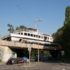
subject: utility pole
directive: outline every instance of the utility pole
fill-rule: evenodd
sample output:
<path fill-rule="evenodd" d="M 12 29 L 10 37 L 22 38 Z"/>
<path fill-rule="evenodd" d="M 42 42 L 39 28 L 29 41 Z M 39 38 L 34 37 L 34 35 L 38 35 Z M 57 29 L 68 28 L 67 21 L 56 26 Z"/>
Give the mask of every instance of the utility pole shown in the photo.
<path fill-rule="evenodd" d="M 40 53 L 39 50 L 40 52 L 39 47 L 39 43 L 38 45 L 38 63 L 39 61 L 40 56 L 39 53 Z"/>
<path fill-rule="evenodd" d="M 29 64 L 30 64 L 31 52 L 31 44 L 28 44 L 28 48 L 29 56 Z"/>

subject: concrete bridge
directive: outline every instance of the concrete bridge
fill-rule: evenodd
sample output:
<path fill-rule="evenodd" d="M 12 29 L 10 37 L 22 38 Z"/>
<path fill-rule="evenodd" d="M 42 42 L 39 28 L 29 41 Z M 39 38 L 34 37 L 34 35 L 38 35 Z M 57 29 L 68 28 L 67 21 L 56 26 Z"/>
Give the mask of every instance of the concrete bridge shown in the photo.
<path fill-rule="evenodd" d="M 28 48 L 29 47 L 35 49 L 43 49 L 56 50 L 60 50 L 61 48 L 62 47 L 57 47 L 57 45 L 54 45 L 48 42 L 48 43 L 44 45 L 45 44 L 36 43 L 25 41 L 27 42 L 19 42 L 11 41 L 1 40 L 0 38 L 0 46 L 7 46 L 11 48 Z"/>
<path fill-rule="evenodd" d="M 36 49 L 40 48 L 38 49 L 43 49 L 44 48 L 43 45 L 31 43 L 32 42 L 28 42 L 24 43 L 26 42 L 21 43 L 21 42 L 10 41 L 2 40 L 0 38 L 0 46 L 7 46 L 11 48 L 28 48 L 30 46 L 32 48 Z"/>
<path fill-rule="evenodd" d="M 20 53 L 21 51 L 25 51 L 23 49 L 27 49 L 27 48 L 30 49 L 37 49 L 38 51 L 38 62 L 39 60 L 39 50 L 50 50 L 48 51 L 52 50 L 56 50 L 54 51 L 62 50 L 61 49 L 60 45 L 59 47 L 56 45 L 52 43 L 47 42 L 46 44 L 37 43 L 25 41 L 26 42 L 21 42 L 9 41 L 0 39 L 0 52 L 1 56 L 0 54 L 0 60 L 4 61 L 2 62 L 7 62 L 8 60 L 12 55 L 12 50 L 13 52 L 15 48 L 16 50 L 15 51 L 17 54 L 18 56 L 17 50 L 18 48 L 18 50 L 21 56 L 22 53 Z M 20 49 L 21 49 L 23 50 L 19 50 Z M 57 52 L 53 52 L 55 53 Z"/>

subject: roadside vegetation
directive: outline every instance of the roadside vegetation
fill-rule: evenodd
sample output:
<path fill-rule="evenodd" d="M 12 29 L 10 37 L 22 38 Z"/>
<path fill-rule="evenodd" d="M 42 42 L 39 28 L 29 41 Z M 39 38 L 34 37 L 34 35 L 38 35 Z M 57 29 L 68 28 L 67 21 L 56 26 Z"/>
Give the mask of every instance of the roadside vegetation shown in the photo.
<path fill-rule="evenodd" d="M 70 61 L 70 6 L 68 6 L 65 11 L 65 20 L 63 26 L 60 28 L 54 33 L 53 32 L 54 42 L 60 44 L 62 47 L 64 51 L 64 59 Z"/>

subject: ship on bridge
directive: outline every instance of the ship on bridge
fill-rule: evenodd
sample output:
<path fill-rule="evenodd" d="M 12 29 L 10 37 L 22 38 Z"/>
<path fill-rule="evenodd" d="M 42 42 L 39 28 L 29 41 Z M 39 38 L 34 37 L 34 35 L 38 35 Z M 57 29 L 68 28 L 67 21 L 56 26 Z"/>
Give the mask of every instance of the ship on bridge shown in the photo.
<path fill-rule="evenodd" d="M 27 50 L 31 49 L 29 50 L 33 49 L 37 49 L 38 51 L 38 55 L 39 53 L 39 49 L 44 50 L 42 49 L 47 50 L 57 50 L 62 49 L 55 46 L 58 46 L 54 43 L 53 42 L 53 37 L 47 34 L 40 33 L 37 29 L 32 28 L 28 28 L 26 29 L 21 31 L 19 30 L 20 31 L 17 30 L 12 33 L 9 34 L 9 35 L 2 37 L 2 39 L 0 41 L 0 49 L 1 51 L 0 52 L 1 56 L 0 54 L 0 58 L 3 62 L 7 62 L 9 58 L 14 57 L 14 58 L 21 57 L 22 57 L 24 52 L 25 52 L 25 48 L 26 50 L 29 49 Z"/>

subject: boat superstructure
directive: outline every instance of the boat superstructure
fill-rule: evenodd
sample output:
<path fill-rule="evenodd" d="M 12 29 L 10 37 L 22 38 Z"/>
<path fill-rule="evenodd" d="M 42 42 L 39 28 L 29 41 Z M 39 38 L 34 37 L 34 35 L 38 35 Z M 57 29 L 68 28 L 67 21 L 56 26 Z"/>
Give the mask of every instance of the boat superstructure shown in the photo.
<path fill-rule="evenodd" d="M 53 40 L 52 36 L 45 34 L 40 33 L 37 29 L 30 28 L 26 29 L 28 30 L 16 31 L 12 33 L 10 33 L 11 39 L 13 41 L 20 41 L 18 42 L 23 41 L 21 42 L 26 41 L 38 42 L 41 43 L 52 42 Z"/>

